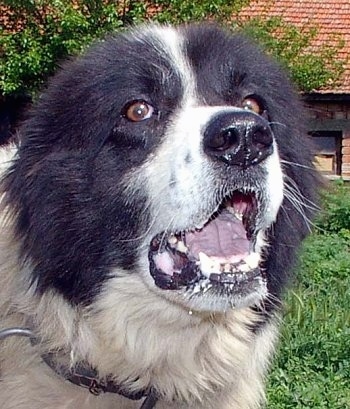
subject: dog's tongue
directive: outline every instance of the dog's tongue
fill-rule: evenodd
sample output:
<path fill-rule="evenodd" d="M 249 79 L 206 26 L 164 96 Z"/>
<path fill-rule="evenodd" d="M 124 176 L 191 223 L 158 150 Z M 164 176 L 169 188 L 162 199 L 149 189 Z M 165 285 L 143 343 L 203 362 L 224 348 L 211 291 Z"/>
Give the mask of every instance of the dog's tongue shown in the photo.
<path fill-rule="evenodd" d="M 247 238 L 246 231 L 241 221 L 227 210 L 223 210 L 217 217 L 205 225 L 205 227 L 199 231 L 189 232 L 185 234 L 186 245 L 189 249 L 190 255 L 198 259 L 199 257 L 199 252 L 205 253 L 207 256 L 214 257 L 229 258 L 233 256 L 249 254 L 249 242 Z"/>

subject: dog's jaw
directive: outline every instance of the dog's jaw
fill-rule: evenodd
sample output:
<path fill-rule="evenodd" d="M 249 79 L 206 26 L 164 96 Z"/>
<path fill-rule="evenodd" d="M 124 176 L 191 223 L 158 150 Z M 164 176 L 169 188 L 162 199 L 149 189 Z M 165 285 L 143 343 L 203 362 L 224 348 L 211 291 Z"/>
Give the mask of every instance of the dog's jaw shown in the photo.
<path fill-rule="evenodd" d="M 216 106 L 206 106 L 197 95 L 196 77 L 185 55 L 182 36 L 168 36 L 170 32 L 165 32 L 163 37 L 158 39 L 164 50 L 171 50 L 168 55 L 181 79 L 184 92 L 181 104 L 168 121 L 163 140 L 157 150 L 139 170 L 128 175 L 124 181 L 126 193 L 134 196 L 135 191 L 143 191 L 147 199 L 150 216 L 150 224 L 140 249 L 139 269 L 147 285 L 161 296 L 191 309 L 209 311 L 226 311 L 231 308 L 240 308 L 259 304 L 269 295 L 263 264 L 263 250 L 265 233 L 275 220 L 283 199 L 283 178 L 276 141 L 271 146 L 272 153 L 263 162 L 245 169 L 238 166 L 223 166 L 208 155 L 203 144 L 204 135 L 209 123 L 221 116 L 245 115 L 246 111 L 242 108 L 222 105 Z M 197 236 L 196 230 L 206 229 L 213 217 L 222 211 L 224 201 L 235 201 L 236 195 L 243 195 L 247 198 L 253 197 L 257 200 L 258 214 L 254 219 L 253 237 L 245 238 L 245 232 L 239 234 L 249 248 L 239 255 L 233 249 L 228 258 L 222 257 L 220 252 L 210 259 L 204 251 L 194 257 L 188 256 L 189 250 L 186 246 L 190 235 Z M 165 246 L 164 241 L 168 242 L 176 240 L 184 250 L 178 252 Z M 268 122 L 251 112 L 252 120 L 262 121 L 272 135 Z M 211 274 L 202 266 L 212 262 L 217 265 L 211 269 Z M 230 224 L 237 227 L 239 223 L 232 215 Z M 248 260 L 255 260 L 252 266 Z M 217 222 L 218 227 L 224 223 Z"/>
<path fill-rule="evenodd" d="M 266 244 L 265 235 L 275 220 L 283 199 L 283 176 L 276 143 L 273 144 L 273 153 L 256 169 L 232 173 L 230 169 L 225 173 L 208 159 L 203 150 L 201 142 L 203 130 L 210 119 L 223 112 L 237 112 L 238 108 L 224 107 L 191 107 L 187 106 L 174 117 L 174 121 L 170 124 L 164 142 L 156 153 L 137 174 L 129 175 L 127 189 L 140 188 L 145 185 L 151 214 L 151 223 L 141 247 L 141 256 L 139 266 L 143 278 L 148 285 L 161 296 L 180 304 L 191 310 L 224 312 L 232 308 L 241 308 L 260 304 L 268 295 L 267 283 L 264 275 L 263 258 L 263 250 Z M 256 196 L 258 212 L 254 217 L 253 237 L 249 240 L 245 238 L 247 248 L 243 254 L 235 256 L 233 251 L 230 260 L 221 259 L 221 271 L 212 269 L 212 275 L 203 270 L 203 264 L 211 262 L 202 253 L 192 261 L 192 271 L 187 270 L 186 277 L 178 271 L 172 271 L 172 257 L 167 256 L 167 250 L 164 242 L 175 242 L 180 251 L 176 257 L 189 251 L 183 246 L 194 236 L 204 230 L 212 218 L 219 213 L 227 212 L 225 201 L 235 201 L 237 195 L 247 198 Z M 237 214 L 231 216 L 233 229 L 243 229 L 242 222 L 235 219 L 244 216 Z M 161 270 L 161 280 L 157 280 L 157 274 L 151 271 Z M 233 203 L 230 211 L 235 212 Z"/>

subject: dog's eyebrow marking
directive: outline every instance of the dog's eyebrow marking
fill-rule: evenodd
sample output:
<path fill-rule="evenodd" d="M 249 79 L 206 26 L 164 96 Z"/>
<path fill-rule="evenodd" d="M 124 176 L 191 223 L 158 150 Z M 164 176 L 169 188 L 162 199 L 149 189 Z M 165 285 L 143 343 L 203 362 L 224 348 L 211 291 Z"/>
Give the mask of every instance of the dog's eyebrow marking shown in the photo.
<path fill-rule="evenodd" d="M 172 67 L 181 80 L 184 90 L 184 98 L 187 103 L 192 104 L 194 100 L 197 100 L 196 95 L 196 77 L 192 69 L 186 53 L 184 52 L 185 48 L 184 43 L 185 39 L 181 33 L 172 27 L 150 26 L 146 25 L 135 31 L 135 36 L 141 40 L 139 41 L 144 41 L 151 45 L 162 57 L 166 57 L 167 60 L 170 60 Z"/>

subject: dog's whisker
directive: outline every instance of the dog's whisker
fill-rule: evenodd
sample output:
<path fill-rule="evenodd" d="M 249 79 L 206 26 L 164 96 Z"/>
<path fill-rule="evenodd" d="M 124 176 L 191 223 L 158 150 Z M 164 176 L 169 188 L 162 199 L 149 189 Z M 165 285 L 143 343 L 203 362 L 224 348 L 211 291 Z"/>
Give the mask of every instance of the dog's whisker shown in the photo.
<path fill-rule="evenodd" d="M 160 241 L 159 251 L 161 249 L 164 244 L 164 241 L 167 236 L 170 231 L 171 233 L 171 226 L 174 221 L 176 217 L 175 214 L 170 221 L 168 225 L 164 231 Z"/>
<path fill-rule="evenodd" d="M 287 176 L 285 176 L 285 180 L 286 180 L 285 186 L 289 193 L 290 193 L 302 203 L 303 207 L 313 211 L 316 212 L 322 209 L 314 202 L 303 195 L 293 179 Z"/>
<path fill-rule="evenodd" d="M 310 170 L 314 172 L 315 172 L 315 169 L 311 166 L 306 165 L 295 162 L 288 161 L 284 159 L 280 159 L 280 162 L 283 164 L 299 167 L 305 169 Z"/>
<path fill-rule="evenodd" d="M 294 186 L 294 182 L 291 178 L 285 177 L 289 181 L 285 183 L 284 190 L 285 197 L 288 199 L 291 204 L 302 217 L 309 231 L 311 232 L 311 226 L 315 227 L 315 225 L 311 219 L 306 215 L 306 208 L 312 212 L 316 212 L 318 210 L 318 206 L 311 201 L 306 199 L 302 194 L 298 188 Z M 304 202 L 311 202 L 309 204 Z M 284 208 L 284 205 L 281 206 Z M 292 184 L 288 184 L 292 182 Z"/>
<path fill-rule="evenodd" d="M 286 128 L 287 126 L 286 124 L 279 122 L 275 121 L 271 121 L 270 120 L 269 125 L 278 125 Z"/>

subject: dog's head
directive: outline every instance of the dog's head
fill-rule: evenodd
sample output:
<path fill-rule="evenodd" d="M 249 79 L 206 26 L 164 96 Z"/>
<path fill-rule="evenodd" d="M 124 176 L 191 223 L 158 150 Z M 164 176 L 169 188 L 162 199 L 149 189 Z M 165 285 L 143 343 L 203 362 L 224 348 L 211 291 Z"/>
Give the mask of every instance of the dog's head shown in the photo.
<path fill-rule="evenodd" d="M 313 188 L 311 157 L 300 126 L 300 107 L 283 72 L 258 49 L 240 36 L 231 35 L 212 25 L 175 28 L 150 26 L 110 38 L 94 47 L 83 57 L 68 63 L 52 81 L 22 128 L 22 141 L 17 160 L 6 179 L 8 203 L 15 216 L 16 233 L 22 242 L 22 256 L 33 265 L 31 281 L 40 293 L 50 290 L 60 293 L 70 302 L 88 304 L 114 280 L 116 284 L 133 276 L 158 296 L 190 309 L 220 312 L 233 307 L 256 306 L 271 295 L 278 296 L 284 283 L 298 243 L 306 233 Z"/>

